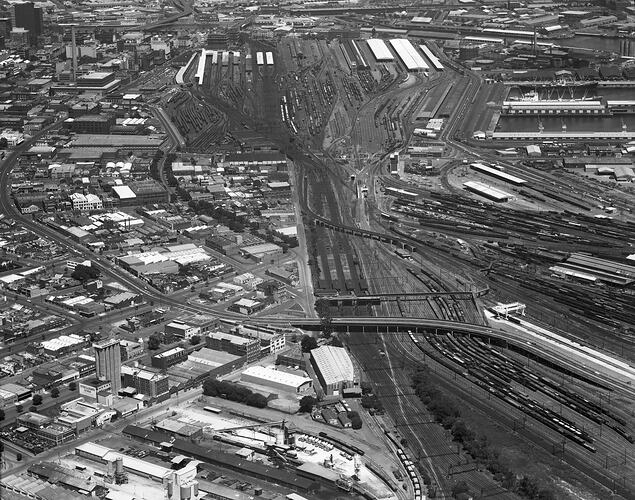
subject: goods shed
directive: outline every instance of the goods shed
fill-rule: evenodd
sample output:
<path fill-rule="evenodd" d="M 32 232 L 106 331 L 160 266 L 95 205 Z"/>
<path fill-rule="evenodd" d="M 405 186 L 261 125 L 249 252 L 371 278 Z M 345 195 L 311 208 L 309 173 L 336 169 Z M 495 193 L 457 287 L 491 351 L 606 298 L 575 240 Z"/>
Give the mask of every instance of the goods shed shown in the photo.
<path fill-rule="evenodd" d="M 474 193 L 489 199 L 493 201 L 500 202 L 505 202 L 509 200 L 514 197 L 510 194 L 482 183 L 474 181 L 468 181 L 463 184 L 464 188 Z"/>

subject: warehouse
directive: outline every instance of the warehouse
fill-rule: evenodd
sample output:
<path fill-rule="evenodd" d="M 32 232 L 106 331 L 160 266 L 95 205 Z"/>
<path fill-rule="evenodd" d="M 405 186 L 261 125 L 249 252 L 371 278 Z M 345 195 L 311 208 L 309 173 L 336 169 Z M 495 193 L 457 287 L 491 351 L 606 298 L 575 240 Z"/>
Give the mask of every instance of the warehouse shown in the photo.
<path fill-rule="evenodd" d="M 12 383 L 8 383 L 0 386 L 0 390 L 4 393 L 9 393 L 14 395 L 17 402 L 19 402 L 29 398 L 33 395 L 31 390 L 17 384 Z M 7 399 L 12 400 L 13 398 L 7 395 Z"/>
<path fill-rule="evenodd" d="M 372 52 L 375 58 L 378 62 L 385 61 L 393 61 L 394 58 L 388 47 L 384 41 L 380 39 L 369 39 L 367 41 L 368 45 Z"/>
<path fill-rule="evenodd" d="M 310 378 L 297 375 L 274 369 L 261 366 L 251 366 L 244 371 L 241 376 L 242 381 L 276 389 L 280 389 L 284 391 L 297 393 L 312 388 L 312 381 Z"/>
<path fill-rule="evenodd" d="M 279 255 L 283 253 L 282 247 L 272 243 L 263 243 L 242 247 L 240 250 L 244 257 L 248 257 L 258 262 L 262 262 L 265 257 L 270 256 Z"/>
<path fill-rule="evenodd" d="M 341 395 L 344 389 L 354 387 L 359 383 L 355 380 L 353 364 L 345 348 L 330 346 L 322 346 L 311 351 L 311 362 L 319 381 L 326 394 L 337 396 Z"/>
<path fill-rule="evenodd" d="M 409 40 L 403 39 L 391 39 L 390 43 L 402 62 L 406 67 L 408 71 L 422 71 L 427 70 L 430 68 Z"/>
<path fill-rule="evenodd" d="M 473 181 L 468 181 L 463 184 L 464 188 L 472 192 L 496 202 L 505 202 L 510 200 L 513 196 L 510 194 L 487 185 L 479 182 Z"/>

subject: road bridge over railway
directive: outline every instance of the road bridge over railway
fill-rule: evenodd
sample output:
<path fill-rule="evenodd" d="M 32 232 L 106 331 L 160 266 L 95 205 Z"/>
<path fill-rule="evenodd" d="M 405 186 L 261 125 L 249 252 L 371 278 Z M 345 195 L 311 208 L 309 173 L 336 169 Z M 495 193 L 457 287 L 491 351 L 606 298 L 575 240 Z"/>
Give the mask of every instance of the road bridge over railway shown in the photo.
<path fill-rule="evenodd" d="M 349 318 L 340 317 L 332 319 L 332 324 L 335 330 L 346 332 L 355 331 L 385 333 L 402 333 L 410 330 L 414 332 L 434 330 L 454 331 L 458 333 L 475 334 L 494 337 L 505 338 L 505 332 L 481 325 L 460 322 L 422 318 L 390 317 L 353 317 Z M 289 324 L 294 327 L 310 330 L 321 329 L 321 320 L 317 318 L 302 318 L 300 319 L 290 319 Z"/>
<path fill-rule="evenodd" d="M 453 292 L 429 292 L 407 293 L 391 293 L 367 295 L 349 295 L 321 296 L 320 298 L 328 301 L 330 305 L 339 307 L 344 306 L 371 305 L 379 305 L 383 302 L 390 301 L 412 301 L 425 300 L 429 298 L 447 298 L 457 300 L 472 300 L 475 296 L 474 292 L 460 291 Z"/>

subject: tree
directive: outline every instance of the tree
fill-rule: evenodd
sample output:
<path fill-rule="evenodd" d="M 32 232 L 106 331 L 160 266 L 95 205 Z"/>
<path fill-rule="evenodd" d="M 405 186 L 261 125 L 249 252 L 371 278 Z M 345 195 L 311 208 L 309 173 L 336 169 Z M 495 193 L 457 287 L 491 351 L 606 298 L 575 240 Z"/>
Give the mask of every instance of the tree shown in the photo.
<path fill-rule="evenodd" d="M 454 485 L 451 491 L 452 496 L 456 497 L 455 498 L 460 496 L 464 494 L 468 494 L 469 492 L 469 487 L 465 481 L 460 481 Z"/>
<path fill-rule="evenodd" d="M 190 344 L 193 345 L 198 345 L 201 341 L 201 337 L 197 335 L 193 335 L 190 339 Z"/>
<path fill-rule="evenodd" d="M 356 429 L 361 429 L 363 424 L 360 416 L 358 412 L 354 411 L 352 411 L 348 413 L 349 420 L 350 419 L 351 420 L 352 428 L 358 430 Z"/>
<path fill-rule="evenodd" d="M 100 271 L 96 267 L 92 266 L 85 266 L 80 264 L 76 266 L 71 275 L 71 277 L 83 283 L 97 278 L 100 276 Z"/>
<path fill-rule="evenodd" d="M 314 349 L 318 347 L 317 341 L 314 337 L 307 335 L 303 335 L 303 336 L 301 340 L 301 346 L 302 352 L 307 353 Z"/>
<path fill-rule="evenodd" d="M 327 299 L 321 298 L 317 300 L 316 299 L 315 308 L 321 321 L 321 327 L 323 335 L 327 338 L 331 337 L 333 332 L 332 317 L 331 312 L 330 305 Z"/>
<path fill-rule="evenodd" d="M 0 139 L 0 149 L 7 149 L 8 145 L 8 142 L 7 138 L 3 137 L 1 138 Z"/>
<path fill-rule="evenodd" d="M 75 391 L 77 389 L 77 385 L 76 382 L 72 381 L 71 381 L 68 386 L 69 390 L 71 391 Z"/>
<path fill-rule="evenodd" d="M 3 409 L 0 409 L 0 421 L 3 421 L 5 418 L 5 413 Z"/>
<path fill-rule="evenodd" d="M 317 399 L 311 396 L 305 396 L 300 400 L 299 405 L 299 412 L 302 413 L 310 413 L 315 405 L 317 404 Z"/>
<path fill-rule="evenodd" d="M 51 390 L 51 397 L 55 398 L 59 397 L 60 393 L 60 390 L 56 387 Z"/>
<path fill-rule="evenodd" d="M 37 406 L 42 404 L 42 400 L 43 400 L 42 396 L 39 394 L 35 394 L 32 399 L 33 403 L 33 405 Z"/>
<path fill-rule="evenodd" d="M 149 338 L 148 343 L 148 348 L 151 350 L 155 350 L 159 349 L 161 342 L 161 340 L 159 336 L 155 335 L 151 335 Z"/>
<path fill-rule="evenodd" d="M 23 456 L 21 452 L 20 454 L 19 451 L 16 455 L 16 461 L 22 461 Z"/>

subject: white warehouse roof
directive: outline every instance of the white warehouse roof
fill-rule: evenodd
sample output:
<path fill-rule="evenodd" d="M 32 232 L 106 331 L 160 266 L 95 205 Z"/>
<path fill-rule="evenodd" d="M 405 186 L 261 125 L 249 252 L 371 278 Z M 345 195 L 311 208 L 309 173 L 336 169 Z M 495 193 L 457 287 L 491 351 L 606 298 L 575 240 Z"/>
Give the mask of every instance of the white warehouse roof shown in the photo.
<path fill-rule="evenodd" d="M 311 351 L 311 354 L 324 380 L 327 385 L 338 384 L 341 382 L 354 381 L 354 370 L 352 362 L 345 348 L 330 346 L 322 346 Z"/>
<path fill-rule="evenodd" d="M 391 39 L 390 43 L 401 60 L 409 71 L 427 70 L 429 67 L 423 58 L 409 40 L 405 39 Z"/>
<path fill-rule="evenodd" d="M 377 61 L 390 61 L 395 60 L 393 56 L 385 42 L 381 39 L 368 39 L 367 42 L 374 56 Z"/>
<path fill-rule="evenodd" d="M 129 199 L 136 198 L 136 195 L 129 186 L 123 185 L 121 186 L 115 186 L 112 188 L 115 193 L 119 199 Z"/>

